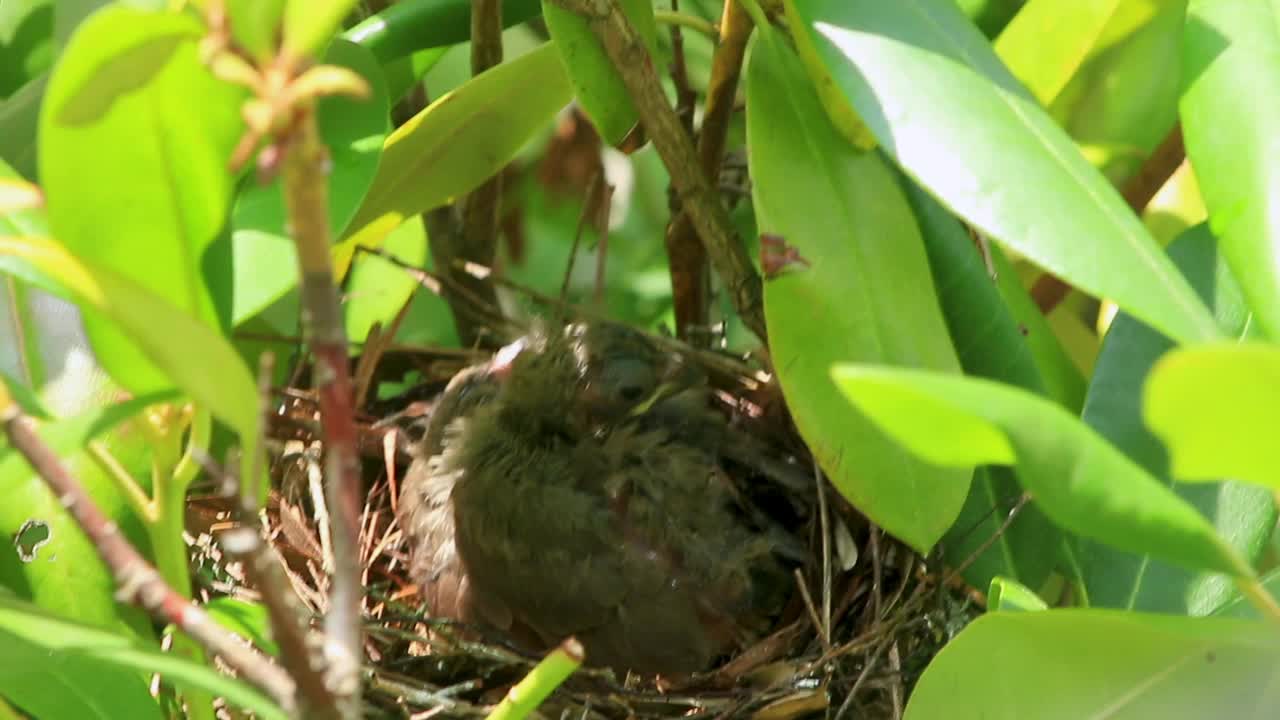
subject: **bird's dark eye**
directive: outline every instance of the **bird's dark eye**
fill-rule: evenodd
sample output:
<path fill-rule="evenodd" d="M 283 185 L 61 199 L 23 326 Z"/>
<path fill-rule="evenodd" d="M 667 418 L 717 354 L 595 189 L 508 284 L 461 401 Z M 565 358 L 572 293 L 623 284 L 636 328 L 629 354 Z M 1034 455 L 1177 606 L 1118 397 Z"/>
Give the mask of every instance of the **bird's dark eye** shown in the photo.
<path fill-rule="evenodd" d="M 645 388 L 639 385 L 623 385 L 619 390 L 619 394 L 622 400 L 629 402 L 636 402 L 643 398 L 645 392 Z"/>

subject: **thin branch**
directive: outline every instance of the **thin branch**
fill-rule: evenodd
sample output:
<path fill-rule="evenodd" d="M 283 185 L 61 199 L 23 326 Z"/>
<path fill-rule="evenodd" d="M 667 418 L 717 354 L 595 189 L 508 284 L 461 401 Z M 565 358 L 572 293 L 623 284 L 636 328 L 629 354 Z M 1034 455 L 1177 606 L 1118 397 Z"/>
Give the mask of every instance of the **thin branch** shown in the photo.
<path fill-rule="evenodd" d="M 706 181 L 718 184 L 721 167 L 747 42 L 754 25 L 737 0 L 726 0 L 721 21 L 719 43 L 714 52 L 704 115 L 698 141 L 698 158 Z M 708 325 L 708 279 L 706 271 L 706 254 L 689 216 L 682 210 L 674 218 L 666 236 L 674 298 L 677 335 L 687 340 L 692 338 L 691 330 Z"/>
<path fill-rule="evenodd" d="M 363 650 L 360 623 L 363 589 L 361 584 L 357 542 L 361 488 L 352 388 L 344 324 L 338 294 L 333 282 L 328 216 L 327 151 L 320 138 L 313 107 L 299 113 L 292 131 L 281 141 L 285 148 L 283 174 L 288 223 L 293 232 L 298 253 L 304 328 L 315 362 L 313 377 L 318 394 L 325 451 L 325 479 L 329 510 L 335 517 L 331 527 L 335 561 L 325 628 L 329 691 L 341 699 L 343 717 L 360 717 L 360 664 Z"/>
<path fill-rule="evenodd" d="M 763 341 L 768 341 L 763 312 L 762 283 L 740 239 L 736 235 L 728 214 L 714 185 L 707 178 L 698 163 L 695 149 L 678 116 L 668 103 L 660 80 L 642 40 L 617 3 L 610 0 L 552 0 L 559 6 L 587 18 L 589 25 L 619 73 L 640 114 L 642 124 L 669 172 L 683 209 L 689 216 L 745 325 Z"/>
<path fill-rule="evenodd" d="M 237 489 L 234 483 L 227 483 L 238 495 L 238 519 L 241 525 L 220 535 L 219 542 L 228 553 L 242 561 L 249 580 L 259 592 L 268 615 L 273 636 L 279 645 L 281 662 L 297 683 L 302 717 L 339 718 L 339 703 L 324 681 L 322 648 L 308 640 L 306 618 L 309 614 L 296 595 L 282 569 L 282 561 L 275 549 L 263 541 L 266 534 L 257 505 L 258 493 L 255 488 Z M 271 382 L 274 366 L 274 356 L 269 351 L 261 357 L 259 375 L 259 393 L 262 417 L 261 428 L 268 428 L 272 405 Z M 261 458 L 254 458 L 254 479 L 261 470 Z M 266 447 L 260 437 L 257 447 Z"/>
<path fill-rule="evenodd" d="M 23 414 L 17 405 L 10 403 L 0 411 L 0 418 L 11 446 L 18 450 L 80 526 L 112 573 L 118 587 L 117 600 L 141 607 L 162 623 L 175 625 L 211 652 L 220 656 L 245 679 L 266 693 L 287 712 L 293 710 L 295 685 L 291 677 L 267 658 L 221 627 L 200 608 L 192 604 L 166 583 L 160 575 L 124 537 L 115 523 L 105 516 L 57 456 L 39 437 L 31 420 Z M 0 397 L 0 406 L 8 401 L 8 397 Z"/>
<path fill-rule="evenodd" d="M 495 259 L 500 222 L 499 212 L 502 199 L 502 174 L 500 170 L 470 193 L 463 204 L 462 231 L 455 249 L 454 257 L 492 267 Z M 501 63 L 503 54 L 502 39 L 502 5 L 500 0 L 471 0 L 471 69 L 474 77 Z M 464 283 L 489 304 L 498 308 L 495 286 L 488 279 L 465 276 Z M 476 342 L 484 329 L 468 325 L 465 335 L 461 335 L 464 328 L 459 326 L 462 342 L 469 345 Z"/>

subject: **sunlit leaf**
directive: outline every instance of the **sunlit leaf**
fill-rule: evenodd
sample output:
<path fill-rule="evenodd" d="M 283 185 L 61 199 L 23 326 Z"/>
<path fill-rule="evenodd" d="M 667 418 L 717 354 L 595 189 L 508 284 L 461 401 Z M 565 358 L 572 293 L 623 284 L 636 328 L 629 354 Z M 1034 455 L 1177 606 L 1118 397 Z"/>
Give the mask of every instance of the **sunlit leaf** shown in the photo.
<path fill-rule="evenodd" d="M 1115 300 L 1120 306 L 1179 341 L 1216 338 L 1217 329 L 1205 308 L 1111 185 L 1088 164 L 1071 141 L 999 61 L 988 43 L 949 0 L 905 0 L 889 3 L 872 0 L 797 0 L 798 19 L 811 34 L 835 81 L 887 152 L 914 178 L 974 226 L 1085 291 Z"/>
<path fill-rule="evenodd" d="M 800 62 L 775 33 L 761 35 L 754 44 L 747 73 L 749 158 L 759 231 L 778 236 L 804 259 L 765 282 L 765 311 L 774 366 L 799 429 L 838 488 L 874 521 L 922 551 L 931 547 L 954 520 L 965 499 L 970 472 L 929 467 L 894 444 L 840 397 L 827 371 L 832 363 L 844 361 L 883 362 L 955 372 L 960 369 L 937 301 L 922 240 L 897 180 L 878 154 L 856 152 L 830 124 Z"/>
<path fill-rule="evenodd" d="M 545 125 L 571 98 L 571 89 L 554 44 L 549 44 L 489 70 L 438 100 L 389 135 L 375 179 L 351 225 L 345 247 L 362 244 L 376 247 L 383 237 L 409 217 L 445 203 L 472 190 L 503 167 L 537 129 Z"/>
<path fill-rule="evenodd" d="M 1135 552 L 1148 553 L 1183 565 L 1246 577 L 1253 575 L 1251 565 L 1221 538 L 1210 523 L 1192 507 L 1060 406 L 1026 391 L 990 381 L 914 370 L 847 364 L 832 369 L 838 385 L 848 398 L 893 438 L 927 460 L 940 465 L 1014 464 L 1021 483 L 1049 517 L 1067 530 Z"/>
<path fill-rule="evenodd" d="M 1068 720 L 1087 718 L 1194 720 L 1210 717 L 1269 718 L 1280 696 L 1280 636 L 1272 623 L 1219 618 L 1194 618 L 1089 610 L 1053 610 L 1027 613 L 992 613 L 978 619 L 942 650 L 920 678 L 904 715 L 907 720 L 1023 719 Z"/>
<path fill-rule="evenodd" d="M 1275 89 L 1275 78 L 1280 75 L 1280 37 L 1275 30 L 1280 21 L 1280 7 L 1265 0 L 1240 0 L 1232 2 L 1208 2 L 1190 1 L 1183 40 L 1183 94 L 1180 108 L 1187 152 L 1197 175 L 1214 233 L 1222 241 L 1222 250 L 1268 337 L 1280 341 L 1280 217 L 1272 200 L 1280 189 L 1280 169 L 1269 150 L 1280 131 L 1280 90 Z"/>

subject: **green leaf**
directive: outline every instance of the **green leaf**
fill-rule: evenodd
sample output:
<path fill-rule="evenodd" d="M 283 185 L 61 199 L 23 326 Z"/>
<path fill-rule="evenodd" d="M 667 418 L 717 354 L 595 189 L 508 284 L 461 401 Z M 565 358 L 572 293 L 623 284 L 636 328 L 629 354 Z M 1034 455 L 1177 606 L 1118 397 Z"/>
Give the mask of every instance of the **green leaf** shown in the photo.
<path fill-rule="evenodd" d="M 1215 236 L 1221 238 L 1222 250 L 1267 336 L 1280 341 L 1280 229 L 1271 199 L 1277 191 L 1276 165 L 1262 148 L 1268 147 L 1280 130 L 1280 93 L 1272 86 L 1280 71 L 1280 7 L 1264 0 L 1239 0 L 1231 2 L 1206 2 L 1190 1 L 1183 40 L 1183 93 L 1180 108 L 1187 154 L 1196 172 Z"/>
<path fill-rule="evenodd" d="M 279 648 L 271 636 L 270 621 L 264 606 L 259 603 L 253 603 L 224 596 L 213 599 L 203 605 L 204 610 L 217 622 L 225 628 L 239 635 L 251 639 L 258 648 L 269 655 L 279 656 Z"/>
<path fill-rule="evenodd" d="M 1179 62 L 1185 2 L 1174 2 L 1124 2 L 1119 4 L 1103 31 L 1093 54 L 1057 97 L 1049 112 L 1081 146 L 1098 147 L 1108 151 L 1100 156 L 1087 156 L 1109 179 L 1118 184 L 1128 181 L 1139 169 L 1142 162 L 1168 134 L 1176 122 L 1179 91 L 1178 72 L 1151 73 L 1153 67 L 1176 67 Z"/>
<path fill-rule="evenodd" d="M 389 135 L 375 179 L 352 223 L 344 244 L 348 260 L 351 248 L 358 244 L 376 247 L 383 237 L 409 217 L 441 205 L 472 190 L 503 167 L 537 129 L 544 126 L 571 98 L 571 89 L 553 43 L 549 44 L 479 75 L 451 93 L 440 98 Z"/>
<path fill-rule="evenodd" d="M 8 272 L 110 318 L 137 343 L 138 348 L 180 387 L 245 438 L 256 438 L 259 418 L 256 384 L 241 358 L 218 332 L 171 305 L 167 301 L 108 269 L 95 267 L 74 257 L 55 242 L 39 237 L 11 238 L 0 237 L 0 272 Z"/>
<path fill-rule="evenodd" d="M 388 63 L 429 48 L 438 48 L 468 42 L 470 38 L 470 24 L 471 0 L 400 0 L 343 33 L 343 37 L 368 48 L 381 63 Z M 511 27 L 537 16 L 540 11 L 540 0 L 502 0 L 502 23 L 504 27 Z"/>
<path fill-rule="evenodd" d="M 49 75 L 45 73 L 29 82 L 7 99 L 0 103 L 0 159 L 10 164 L 24 177 L 31 180 L 36 179 L 36 135 L 39 113 Z"/>
<path fill-rule="evenodd" d="M 349 41 L 337 39 L 330 46 L 322 62 L 351 69 L 363 77 L 371 89 L 371 98 L 362 101 L 343 97 L 323 97 L 318 104 L 318 120 L 322 139 L 328 148 L 333 167 L 329 177 L 328 201 L 331 234 L 336 238 L 351 220 L 374 179 L 385 139 L 390 127 L 388 115 L 389 101 L 381 68 L 367 50 Z M 267 185 L 260 185 L 248 177 L 236 200 L 232 221 L 232 271 L 235 277 L 226 283 L 233 288 L 231 318 L 233 324 L 238 325 L 278 299 L 298 284 L 296 251 L 293 240 L 286 231 L 286 216 L 281 178 L 277 178 Z"/>
<path fill-rule="evenodd" d="M 1280 448 L 1273 442 L 1280 406 L 1280 347 L 1256 342 L 1237 345 L 1211 345 L 1185 349 L 1165 355 L 1151 372 L 1144 399 L 1143 413 L 1148 425 L 1169 447 L 1173 475 L 1184 480 L 1208 480 L 1229 476 L 1275 489 L 1280 488 Z"/>
<path fill-rule="evenodd" d="M 999 62 L 988 43 L 949 0 L 906 0 L 890 3 L 867 0 L 797 0 L 798 21 L 810 33 L 833 78 L 885 149 L 917 181 L 974 226 L 1085 291 L 1105 297 L 1179 341 L 1217 338 L 1216 324 L 1112 186 L 1089 165 L 1071 141 Z"/>
<path fill-rule="evenodd" d="M 40 177 L 47 195 L 50 230 L 68 249 L 98 266 L 109 268 L 193 317 L 215 326 L 220 316 L 203 274 L 215 239 L 223 227 L 233 185 L 226 164 L 241 128 L 238 110 L 240 91 L 214 79 L 199 60 L 196 44 L 203 28 L 187 15 L 143 12 L 113 5 L 87 19 L 64 51 L 50 81 L 40 119 Z M 100 363 L 128 388 L 136 392 L 159 390 L 169 383 L 115 328 L 89 317 L 85 321 Z"/>
<path fill-rule="evenodd" d="M 1023 719 L 1062 720 L 1085 718 L 1160 718 L 1164 720 L 1269 717 L 1280 698 L 1280 636 L 1271 623 L 1219 618 L 1190 618 L 1090 610 L 1052 610 L 1028 613 L 991 613 L 976 620 L 938 654 L 920 679 L 906 709 L 905 720 Z"/>
<path fill-rule="evenodd" d="M 603 47 L 590 28 L 586 18 L 556 5 L 554 0 L 542 0 L 543 19 L 552 39 L 559 51 L 579 103 L 607 144 L 618 145 L 639 120 L 638 112 L 617 69 L 607 56 Z M 656 57 L 656 26 L 652 0 L 618 0 L 618 5 L 642 39 L 651 58 Z"/>
<path fill-rule="evenodd" d="M 31 80 L 42 74 L 52 64 L 56 51 L 53 39 L 54 3 L 50 0 L 16 0 L 0 4 L 0 99 L 6 98 Z"/>
<path fill-rule="evenodd" d="M 334 34 L 340 27 L 343 19 L 357 4 L 356 0 L 288 0 L 284 13 L 282 51 L 295 57 L 306 57 L 320 54 L 332 39 Z"/>
<path fill-rule="evenodd" d="M 227 0 L 226 9 L 233 37 L 239 45 L 261 63 L 265 64 L 276 52 L 282 17 L 286 6 L 286 0 Z"/>
<path fill-rule="evenodd" d="M 19 691 L 55 711 L 35 713 L 43 718 L 66 717 L 161 717 L 158 705 L 151 699 L 141 674 L 159 673 L 180 689 L 200 689 L 265 718 L 286 718 L 285 714 L 258 691 L 207 666 L 153 648 L 127 637 L 63 619 L 26 603 L 0 598 L 0 632 L 7 652 L 0 658 L 1 678 L 25 680 L 26 687 Z M 63 715 L 62 704 L 69 700 L 82 701 L 88 714 Z M 122 683 L 121 669 L 137 681 Z M 4 693 L 24 706 L 15 694 L 6 689 Z M 112 703 L 118 698 L 125 700 L 121 706 Z M 120 688 L 106 683 L 114 678 Z"/>
<path fill-rule="evenodd" d="M 1190 484 L 1172 483 L 1164 447 L 1143 423 L 1140 392 L 1149 371 L 1159 358 L 1174 347 L 1172 342 L 1123 312 L 1113 322 L 1105 338 L 1083 413 L 1084 422 L 1190 504 L 1212 523 L 1224 539 L 1247 559 L 1257 559 L 1277 518 L 1274 506 L 1267 491 L 1235 482 Z M 1234 591 L 1225 578 L 1218 574 L 1193 572 L 1150 557 L 1128 553 L 1083 540 L 1077 552 L 1090 605 L 1202 616 L 1214 610 Z M 1239 337 L 1247 330 L 1249 316 L 1235 280 L 1217 254 L 1216 241 L 1203 224 L 1180 236 L 1168 249 L 1171 257 L 1214 312 L 1225 335 Z"/>
<path fill-rule="evenodd" d="M 1029 0 L 1001 33 L 994 44 L 995 52 L 1011 71 L 1043 105 L 1049 105 L 1079 68 L 1094 47 L 1121 0 L 1084 0 L 1080 2 L 1064 3 L 1057 0 Z"/>
<path fill-rule="evenodd" d="M 961 365 L 967 374 L 998 380 L 1042 394 L 1048 394 L 1027 339 L 1002 298 L 970 236 L 955 218 L 909 179 L 901 180 L 920 227 L 943 312 Z M 954 526 L 945 534 L 942 544 L 945 559 L 952 566 L 968 565 L 962 576 L 974 587 L 986 587 L 999 574 L 1038 588 L 1052 571 L 1062 535 L 1034 504 L 1026 504 L 1007 528 L 1004 521 L 1022 496 L 1021 488 L 1008 468 L 986 467 L 976 469 L 969 493 Z"/>
<path fill-rule="evenodd" d="M 417 279 L 402 267 L 378 256 L 362 253 L 354 259 L 346 286 L 344 309 L 347 337 L 357 342 L 364 341 L 374 323 L 382 323 L 385 331 L 419 286 Z M 383 251 L 411 267 L 424 267 L 427 259 L 427 236 L 420 218 L 412 218 L 404 223 L 387 237 Z"/>
<path fill-rule="evenodd" d="M 990 381 L 914 370 L 847 364 L 832 369 L 841 390 L 886 433 L 928 461 L 945 466 L 961 467 L 984 463 L 1014 464 L 1024 486 L 1049 517 L 1066 529 L 1135 552 L 1146 553 L 1193 568 L 1214 570 L 1246 578 L 1253 574 L 1250 564 L 1225 542 L 1198 512 L 1061 407 L 1026 391 Z"/>
<path fill-rule="evenodd" d="M 996 577 L 991 580 L 987 598 L 989 611 L 1036 611 L 1045 610 L 1049 607 L 1042 598 L 1024 585 L 1005 577 Z"/>
<path fill-rule="evenodd" d="M 115 581 L 97 554 L 96 548 L 44 482 L 17 451 L 0 444 L 0 497 L 0 537 L 14 538 L 24 531 L 48 538 L 44 544 L 28 546 L 25 558 L 11 549 L 0 555 L 0 580 L 47 609 L 95 626 L 151 636 L 141 611 L 114 602 Z M 38 430 L 40 437 L 60 457 L 103 513 L 125 531 L 130 540 L 145 548 L 145 535 L 118 487 L 84 451 L 90 441 L 100 440 L 127 471 L 138 472 L 150 469 L 146 438 L 132 419 L 143 409 L 165 397 L 149 396 L 110 406 L 93 408 L 72 418 L 43 425 Z"/>
<path fill-rule="evenodd" d="M 807 261 L 765 282 L 765 311 L 773 363 L 798 427 L 840 492 L 877 523 L 923 552 L 930 548 L 953 522 L 965 499 L 970 472 L 933 468 L 907 454 L 840 398 L 827 371 L 833 362 L 850 361 L 893 363 L 955 372 L 959 369 L 938 304 L 921 237 L 896 179 L 879 155 L 853 151 L 829 122 L 798 58 L 771 32 L 754 42 L 747 72 L 749 160 L 759 231 L 780 236 Z"/>

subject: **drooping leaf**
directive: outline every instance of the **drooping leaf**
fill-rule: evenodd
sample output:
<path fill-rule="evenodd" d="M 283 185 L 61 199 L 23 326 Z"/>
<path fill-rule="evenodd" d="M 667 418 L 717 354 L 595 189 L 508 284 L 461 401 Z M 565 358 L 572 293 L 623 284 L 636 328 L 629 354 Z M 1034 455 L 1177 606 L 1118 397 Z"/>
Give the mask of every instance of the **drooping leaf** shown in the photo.
<path fill-rule="evenodd" d="M 1187 484 L 1172 483 L 1164 447 L 1142 421 L 1141 391 L 1150 369 L 1160 357 L 1173 348 L 1173 343 L 1125 313 L 1119 314 L 1106 335 L 1083 412 L 1083 420 L 1127 456 L 1174 491 L 1214 524 L 1221 536 L 1247 559 L 1257 559 L 1275 523 L 1276 512 L 1267 491 L 1235 482 Z M 1198 615 L 1208 614 L 1233 592 L 1226 578 L 1213 573 L 1195 572 L 1146 556 L 1124 552 L 1099 543 L 1081 541 L 1077 552 L 1089 603 L 1093 606 Z M 1249 315 L 1235 281 L 1217 253 L 1216 241 L 1203 224 L 1177 238 L 1168 252 L 1209 307 L 1213 308 L 1225 336 L 1240 337 L 1248 327 Z M 1199 408 L 1185 408 L 1189 418 L 1200 416 Z"/>
<path fill-rule="evenodd" d="M 832 368 L 838 385 L 847 397 L 893 438 L 930 462 L 942 465 L 1014 464 L 1020 481 L 1050 518 L 1069 531 L 1135 552 L 1146 553 L 1192 568 L 1218 571 L 1245 578 L 1254 575 L 1250 563 L 1220 537 L 1212 525 L 1192 507 L 1072 415 L 1055 404 L 1026 391 L 986 380 L 913 370 L 862 365 L 848 365 Z"/>
<path fill-rule="evenodd" d="M 991 277 L 972 239 L 957 220 L 915 184 L 904 177 L 903 186 L 921 230 L 942 309 L 962 368 L 968 374 L 998 380 L 1049 396 L 1027 336 L 1003 300 L 997 281 Z M 1009 468 L 983 467 L 976 470 L 969 494 L 955 523 L 942 540 L 943 554 L 950 566 L 968 565 L 963 575 L 972 587 L 986 587 L 1001 575 L 1038 588 L 1052 570 L 1062 535 L 1033 503 L 1027 503 L 1007 528 L 1004 521 L 1018 504 L 1023 491 Z M 1064 405 L 1069 399 L 1057 397 Z"/>
<path fill-rule="evenodd" d="M 0 4 L 0 100 L 6 98 L 28 82 L 41 75 L 52 64 L 55 54 L 53 33 L 54 3 L 50 0 L 16 0 Z"/>
<path fill-rule="evenodd" d="M 1280 637 L 1272 623 L 1221 618 L 1192 618 L 1092 610 L 1053 610 L 1027 613 L 992 613 L 977 619 L 939 653 L 920 678 L 905 712 L 906 720 L 1034 718 L 1045 720 L 1092 718 L 1188 720 L 1210 717 L 1269 718 L 1280 696 Z"/>
<path fill-rule="evenodd" d="M 840 491 L 876 522 L 922 551 L 931 547 L 954 520 L 965 499 L 970 471 L 933 468 L 904 452 L 841 399 L 827 371 L 831 363 L 845 361 L 882 362 L 956 372 L 958 365 L 936 297 L 922 240 L 897 180 L 878 154 L 856 152 L 830 124 L 800 62 L 774 33 L 761 34 L 753 45 L 747 74 L 749 163 L 753 182 L 753 200 L 761 233 L 777 234 L 805 260 L 765 283 L 765 311 L 774 366 L 799 429 Z"/>
<path fill-rule="evenodd" d="M 256 690 L 210 667 L 193 662 L 123 636 L 55 616 L 27 603 L 0 598 L 0 633 L 7 651 L 0 658 L 0 681 L 17 686 L 22 698 L 51 711 L 35 713 L 42 718 L 73 717 L 77 718 L 162 717 L 157 703 L 150 698 L 143 676 L 158 672 L 181 689 L 199 689 L 222 698 L 263 718 L 284 718 L 286 714 Z M 12 689 L 0 688 L 4 693 L 26 707 Z M 63 714 L 74 708 L 85 714 Z"/>
<path fill-rule="evenodd" d="M 579 103 L 607 144 L 619 144 L 639 119 L 638 113 L 618 71 L 605 53 L 604 49 L 589 27 L 587 19 L 556 5 L 554 0 L 542 0 L 543 18 L 551 37 L 559 51 Z M 656 27 L 652 0 L 617 0 L 620 8 L 640 36 L 652 59 L 656 49 Z"/>
<path fill-rule="evenodd" d="M 1071 141 L 999 61 L 987 42 L 949 0 L 905 0 L 888 4 L 873 0 L 797 0 L 798 21 L 810 33 L 833 78 L 885 149 L 917 181 L 974 226 L 1085 291 L 1115 300 L 1120 306 L 1179 341 L 1213 339 L 1218 332 L 1208 312 L 1111 185 L 1088 164 Z"/>
<path fill-rule="evenodd" d="M 995 577 L 991 581 L 987 596 L 989 612 L 1004 611 L 1035 611 L 1046 610 L 1049 606 L 1035 592 L 1020 583 L 1005 577 Z"/>
<path fill-rule="evenodd" d="M 376 247 L 384 236 L 408 218 L 465 194 L 502 168 L 538 128 L 543 126 L 571 98 L 571 89 L 553 43 L 548 45 L 493 68 L 437 100 L 389 136 L 374 181 L 350 226 L 337 269 L 344 271 L 353 246 L 360 244 Z"/>
<path fill-rule="evenodd" d="M 93 15 L 76 33 L 56 65 L 40 117 L 40 180 L 46 192 L 51 231 L 70 251 L 122 276 L 200 321 L 217 326 L 221 316 L 204 274 L 214 242 L 224 224 L 233 184 L 226 164 L 242 127 L 237 108 L 240 91 L 213 78 L 198 57 L 197 43 L 203 28 L 189 15 L 146 12 L 114 5 Z M 100 363 L 126 387 L 137 392 L 160 390 L 171 382 L 111 325 L 90 314 L 85 323 Z"/>
<path fill-rule="evenodd" d="M 1214 234 L 1222 241 L 1222 251 L 1267 336 L 1280 341 L 1280 219 L 1271 200 L 1280 189 L 1280 177 L 1268 149 L 1280 131 L 1280 95 L 1273 83 L 1280 71 L 1280 38 L 1275 29 L 1280 20 L 1280 7 L 1265 0 L 1209 2 L 1190 1 L 1183 39 L 1183 93 L 1180 107 L 1187 153 L 1198 177 Z"/>

